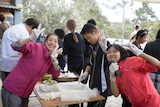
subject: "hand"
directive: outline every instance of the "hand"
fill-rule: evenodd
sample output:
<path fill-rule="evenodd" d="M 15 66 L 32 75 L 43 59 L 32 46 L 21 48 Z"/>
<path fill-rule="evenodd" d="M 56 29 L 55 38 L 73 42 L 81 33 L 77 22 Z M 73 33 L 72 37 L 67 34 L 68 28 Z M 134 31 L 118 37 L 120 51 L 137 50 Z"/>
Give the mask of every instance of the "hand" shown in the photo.
<path fill-rule="evenodd" d="M 58 57 L 58 51 L 57 53 L 59 45 L 57 45 L 55 49 L 53 51 L 51 55 L 51 59 L 54 59 Z"/>
<path fill-rule="evenodd" d="M 99 44 L 104 53 L 108 52 L 107 51 L 108 46 L 107 45 L 107 41 L 105 36 L 103 32 L 101 30 L 100 34 L 101 32 L 101 36 L 98 41 Z"/>
<path fill-rule="evenodd" d="M 142 53 L 144 52 L 135 45 L 131 43 L 129 43 L 129 50 L 137 56 L 138 56 Z"/>
<path fill-rule="evenodd" d="M 37 28 L 33 29 L 31 36 L 30 34 L 30 40 L 35 41 L 42 32 L 44 32 L 45 28 L 42 28 L 41 30 L 41 24 L 39 24 L 37 29 L 35 29 Z"/>
<path fill-rule="evenodd" d="M 88 72 L 86 71 L 82 74 L 81 74 L 78 80 L 80 82 L 84 80 L 88 77 Z"/>
<path fill-rule="evenodd" d="M 54 67 L 58 65 L 59 63 L 57 58 L 55 57 L 56 58 L 52 58 L 52 63 Z"/>
<path fill-rule="evenodd" d="M 55 69 L 57 67 L 59 63 L 57 59 L 58 55 L 58 52 L 62 50 L 63 49 L 58 49 L 59 45 L 57 45 L 55 49 L 53 51 L 51 55 L 52 63 Z"/>
<path fill-rule="evenodd" d="M 119 68 L 118 64 L 115 62 L 116 63 L 111 63 L 109 67 L 110 75 L 110 79 L 111 81 L 115 81 L 116 79 L 115 73 Z"/>
<path fill-rule="evenodd" d="M 57 52 L 58 56 L 60 54 L 62 54 L 63 50 L 63 48 L 59 48 L 58 50 L 57 48 Z"/>

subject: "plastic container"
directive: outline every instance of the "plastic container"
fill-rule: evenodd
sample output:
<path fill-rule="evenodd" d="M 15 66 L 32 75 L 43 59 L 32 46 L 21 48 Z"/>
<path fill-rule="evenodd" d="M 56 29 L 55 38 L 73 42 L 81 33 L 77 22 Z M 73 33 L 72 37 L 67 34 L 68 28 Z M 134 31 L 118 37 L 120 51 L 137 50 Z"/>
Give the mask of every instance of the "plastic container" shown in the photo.
<path fill-rule="evenodd" d="M 59 83 L 57 84 L 58 90 L 59 90 L 61 94 L 60 93 L 61 99 L 61 101 L 76 101 L 89 100 L 90 97 L 93 97 L 93 93 L 95 93 L 96 96 L 98 93 L 96 95 L 96 92 L 92 92 L 95 90 L 92 90 L 85 84 L 80 83 L 76 82 L 65 82 L 63 83 Z"/>

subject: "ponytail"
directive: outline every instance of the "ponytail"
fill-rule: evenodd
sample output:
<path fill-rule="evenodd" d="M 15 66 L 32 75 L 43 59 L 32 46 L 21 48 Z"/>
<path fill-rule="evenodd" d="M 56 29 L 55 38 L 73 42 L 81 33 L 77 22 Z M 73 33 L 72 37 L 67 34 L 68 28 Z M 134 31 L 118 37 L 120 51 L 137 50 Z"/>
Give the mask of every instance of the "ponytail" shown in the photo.
<path fill-rule="evenodd" d="M 71 19 L 67 21 L 67 26 L 69 30 L 70 30 L 73 35 L 73 39 L 75 42 L 76 43 L 80 42 L 79 41 L 77 35 L 75 33 L 76 24 L 74 20 L 72 19 Z"/>

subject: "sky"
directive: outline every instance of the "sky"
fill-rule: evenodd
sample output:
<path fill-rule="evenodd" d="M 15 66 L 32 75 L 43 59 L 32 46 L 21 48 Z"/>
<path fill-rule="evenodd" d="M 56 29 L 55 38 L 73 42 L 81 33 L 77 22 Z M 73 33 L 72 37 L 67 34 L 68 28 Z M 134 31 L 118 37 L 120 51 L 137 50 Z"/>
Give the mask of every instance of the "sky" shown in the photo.
<path fill-rule="evenodd" d="M 107 17 L 109 21 L 114 22 L 122 22 L 122 16 L 123 18 L 122 14 L 123 16 L 122 11 L 121 9 L 114 10 L 114 11 L 110 9 L 107 8 L 103 5 L 101 4 L 105 1 L 103 0 L 97 0 L 98 4 L 99 4 L 101 9 L 102 9 L 102 14 Z M 160 2 L 159 4 L 157 3 L 149 3 L 149 6 L 152 7 L 153 11 L 155 11 L 155 15 L 160 19 L 160 13 L 159 15 L 160 6 Z M 125 12 L 125 16 L 123 17 L 127 18 L 132 19 L 133 16 L 134 18 L 134 11 L 129 9 L 128 7 Z M 138 8 L 142 7 L 142 3 L 140 2 L 134 1 L 134 9 L 138 9 Z M 108 3 L 107 0 L 106 0 L 106 3 L 110 5 L 111 7 L 113 4 L 115 4 L 115 3 L 111 3 L 109 4 L 109 1 Z M 114 0 L 117 1 L 121 1 L 119 0 Z"/>

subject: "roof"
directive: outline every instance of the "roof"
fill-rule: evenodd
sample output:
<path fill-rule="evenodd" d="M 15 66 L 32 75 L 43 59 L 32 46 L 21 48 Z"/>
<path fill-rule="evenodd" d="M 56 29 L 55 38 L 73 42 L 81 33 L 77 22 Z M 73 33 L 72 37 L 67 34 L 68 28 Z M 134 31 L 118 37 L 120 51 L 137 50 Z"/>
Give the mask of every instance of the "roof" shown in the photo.
<path fill-rule="evenodd" d="M 4 2 L 0 2 L 0 7 L 5 8 L 7 8 L 17 10 L 21 10 L 19 8 L 14 5 L 13 5 L 9 3 Z"/>
<path fill-rule="evenodd" d="M 133 1 L 138 1 L 148 3 L 160 3 L 160 0 L 135 0 Z"/>

